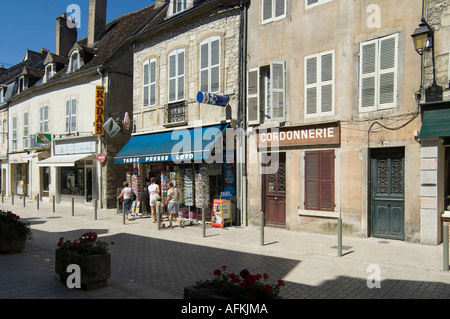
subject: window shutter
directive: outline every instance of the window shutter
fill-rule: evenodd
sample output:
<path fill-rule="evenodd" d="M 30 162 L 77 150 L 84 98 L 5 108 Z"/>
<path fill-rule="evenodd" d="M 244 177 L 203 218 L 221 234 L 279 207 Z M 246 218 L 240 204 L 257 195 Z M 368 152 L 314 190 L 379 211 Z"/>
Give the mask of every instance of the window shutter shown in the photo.
<path fill-rule="evenodd" d="M 143 66 L 143 106 L 145 107 L 149 106 L 149 63 L 150 62 L 146 61 Z"/>
<path fill-rule="evenodd" d="M 320 210 L 334 211 L 334 150 L 328 151 L 321 151 L 320 154 Z"/>
<path fill-rule="evenodd" d="M 70 132 L 72 133 L 76 132 L 77 128 L 77 101 L 76 99 L 72 99 L 71 119 L 71 128 Z"/>
<path fill-rule="evenodd" d="M 220 39 L 216 39 L 211 42 L 211 75 L 210 77 L 211 81 L 211 85 L 210 92 L 216 92 L 220 91 Z"/>
<path fill-rule="evenodd" d="M 306 59 L 306 114 L 313 114 L 317 113 L 317 59 L 318 58 L 315 57 Z"/>
<path fill-rule="evenodd" d="M 368 111 L 376 109 L 376 82 L 377 62 L 377 58 L 378 46 L 377 41 L 371 41 L 361 45 L 360 70 L 360 110 L 364 111 Z"/>
<path fill-rule="evenodd" d="M 209 47 L 208 43 L 206 43 L 201 45 L 200 50 L 200 90 L 204 92 L 208 92 L 209 91 L 208 82 L 208 69 L 209 65 L 208 60 L 209 62 L 209 57 L 208 53 L 209 51 Z"/>
<path fill-rule="evenodd" d="M 259 68 L 255 68 L 248 71 L 247 90 L 247 120 L 249 124 L 260 124 L 260 72 Z"/>
<path fill-rule="evenodd" d="M 379 44 L 380 48 L 379 79 L 379 98 L 380 108 L 387 108 L 395 106 L 396 98 L 396 79 L 397 59 L 397 55 L 398 39 L 396 34 L 394 36 L 383 39 L 381 39 Z"/>
<path fill-rule="evenodd" d="M 149 82 L 150 86 L 149 93 L 149 104 L 152 106 L 156 105 L 156 80 L 157 64 L 156 59 L 152 59 L 150 63 L 149 73 L 150 71 Z"/>
<path fill-rule="evenodd" d="M 176 53 L 174 53 L 169 56 L 169 102 L 172 102 L 176 100 Z"/>
<path fill-rule="evenodd" d="M 48 128 L 49 122 L 49 108 L 47 104 L 45 107 L 44 105 L 44 128 L 43 132 L 46 133 L 49 131 L 49 126 Z"/>
<path fill-rule="evenodd" d="M 285 117 L 285 64 L 284 62 L 271 62 L 271 68 L 270 72 L 271 76 L 271 91 L 272 110 L 271 114 L 272 116 L 272 120 L 278 120 L 283 121 Z"/>
<path fill-rule="evenodd" d="M 322 55 L 321 60 L 321 80 L 322 84 L 321 89 L 321 113 L 333 112 L 333 99 L 334 95 L 333 91 L 334 71 L 333 73 L 334 68 L 333 63 L 333 53 Z"/>
<path fill-rule="evenodd" d="M 70 110 L 71 112 L 70 103 L 70 99 L 66 100 L 66 116 L 65 131 L 67 134 L 70 130 Z"/>
<path fill-rule="evenodd" d="M 280 17 L 285 15 L 286 11 L 286 0 L 274 0 L 275 2 L 275 18 Z"/>
<path fill-rule="evenodd" d="M 305 209 L 315 210 L 319 210 L 319 152 L 315 151 L 310 152 L 306 152 L 305 155 Z"/>
<path fill-rule="evenodd" d="M 274 0 L 263 0 L 262 3 L 262 11 L 263 21 L 271 20 L 273 18 L 272 5 L 272 1 L 276 1 Z"/>
<path fill-rule="evenodd" d="M 183 50 L 178 53 L 178 81 L 177 86 L 178 84 L 177 93 L 177 99 L 180 100 L 184 100 L 185 90 L 184 85 L 185 87 L 185 54 L 184 50 Z"/>

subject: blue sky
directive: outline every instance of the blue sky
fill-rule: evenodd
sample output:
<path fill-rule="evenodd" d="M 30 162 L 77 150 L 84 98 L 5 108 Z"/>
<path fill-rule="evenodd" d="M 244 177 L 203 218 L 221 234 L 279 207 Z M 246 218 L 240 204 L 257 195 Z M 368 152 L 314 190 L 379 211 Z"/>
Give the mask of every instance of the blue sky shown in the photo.
<path fill-rule="evenodd" d="M 81 28 L 78 29 L 78 40 L 86 37 L 87 35 L 89 0 L 21 0 L 17 1 L 9 0 L 1 0 L 0 21 L 0 67 L 2 64 L 6 68 L 21 62 L 27 49 L 39 52 L 43 48 L 49 49 L 51 52 L 55 52 L 56 22 L 56 18 L 64 12 L 68 15 L 75 14 L 75 10 L 70 10 L 70 5 L 75 5 L 79 7 L 81 19 Z M 122 15 L 139 10 L 153 3 L 155 0 L 108 0 L 107 7 L 107 23 Z"/>

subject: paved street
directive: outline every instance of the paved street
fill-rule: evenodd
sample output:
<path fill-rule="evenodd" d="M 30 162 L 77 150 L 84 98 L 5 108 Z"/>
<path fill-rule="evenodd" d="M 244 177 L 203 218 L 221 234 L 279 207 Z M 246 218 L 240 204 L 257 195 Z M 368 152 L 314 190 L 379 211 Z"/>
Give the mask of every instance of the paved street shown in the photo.
<path fill-rule="evenodd" d="M 279 278 L 285 281 L 281 296 L 285 299 L 318 299 L 327 298 L 350 299 L 354 298 L 373 299 L 403 298 L 408 299 L 450 299 L 450 271 L 443 271 L 443 245 L 431 246 L 374 238 L 343 237 L 343 257 L 337 257 L 337 236 L 265 228 L 265 246 L 260 246 L 260 231 L 258 227 L 206 228 L 206 237 L 202 237 L 202 225 L 190 225 L 180 228 L 158 230 L 150 218 L 139 218 L 124 225 L 122 215 L 113 210 L 98 209 L 96 221 L 93 208 L 81 205 L 75 206 L 75 217 L 71 212 L 71 205 L 67 203 L 57 204 L 55 214 L 50 203 L 41 203 L 38 211 L 34 201 L 28 201 L 24 209 L 22 201 L 17 199 L 14 207 L 8 198 L 1 206 L 3 210 L 10 209 L 32 224 L 33 238 L 22 253 L 11 255 L 0 255 L 0 299 L 75 299 L 79 298 L 110 299 L 183 299 L 183 288 L 202 279 L 210 278 L 214 270 L 226 264 L 233 273 L 246 268 L 252 273 L 267 273 L 274 284 Z M 56 279 L 54 271 L 54 251 L 59 238 L 75 239 L 87 231 L 96 231 L 101 239 L 116 242 L 111 250 L 112 260 L 112 275 L 107 287 L 89 291 L 69 289 Z M 374 269 L 379 270 L 381 288 L 369 288 L 368 283 L 377 273 Z"/>

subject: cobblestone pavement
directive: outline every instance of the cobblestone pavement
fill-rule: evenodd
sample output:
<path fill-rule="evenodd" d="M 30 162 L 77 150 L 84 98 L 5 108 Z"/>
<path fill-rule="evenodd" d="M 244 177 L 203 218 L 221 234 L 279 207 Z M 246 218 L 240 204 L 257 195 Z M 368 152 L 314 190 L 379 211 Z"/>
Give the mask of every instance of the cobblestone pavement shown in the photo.
<path fill-rule="evenodd" d="M 260 245 L 260 228 L 255 226 L 218 228 L 206 227 L 206 237 L 203 237 L 202 226 L 188 223 L 183 228 L 163 229 L 159 230 L 150 218 L 143 217 L 124 223 L 123 216 L 114 210 L 98 209 L 96 221 L 94 208 L 82 205 L 75 206 L 74 217 L 69 203 L 56 204 L 54 213 L 50 203 L 41 203 L 38 211 L 35 201 L 28 201 L 25 208 L 20 200 L 13 206 L 8 198 L 0 206 L 4 210 L 9 209 L 31 223 L 33 236 L 22 253 L 10 255 L 0 255 L 0 299 L 88 299 L 183 299 L 183 288 L 203 279 L 212 277 L 213 270 L 226 264 L 233 273 L 246 268 L 252 273 L 268 273 L 272 282 L 282 278 L 286 284 L 281 291 L 283 299 L 354 299 L 390 299 L 394 298 L 415 299 L 450 299 L 450 272 L 443 269 L 443 245 L 432 246 L 375 238 L 343 237 L 343 256 L 337 256 L 337 236 L 284 230 L 265 227 L 264 246 Z M 59 238 L 76 239 L 85 231 L 96 231 L 101 239 L 116 242 L 111 250 L 112 260 L 112 275 L 107 287 L 87 291 L 67 288 L 58 281 L 54 272 L 54 251 Z M 380 274 L 380 287 L 369 288 Z"/>

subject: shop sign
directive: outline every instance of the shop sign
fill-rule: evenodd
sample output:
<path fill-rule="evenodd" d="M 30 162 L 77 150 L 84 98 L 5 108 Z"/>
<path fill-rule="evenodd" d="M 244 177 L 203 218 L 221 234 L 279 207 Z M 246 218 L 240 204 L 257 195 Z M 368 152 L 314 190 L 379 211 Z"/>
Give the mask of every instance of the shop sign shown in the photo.
<path fill-rule="evenodd" d="M 95 135 L 99 135 L 102 136 L 104 135 L 104 131 L 102 127 L 104 123 L 104 87 L 102 86 L 96 86 L 95 105 Z"/>
<path fill-rule="evenodd" d="M 197 95 L 197 102 L 199 103 L 203 103 L 218 106 L 225 107 L 227 106 L 230 99 L 229 95 L 223 96 L 215 94 L 200 91 Z"/>
<path fill-rule="evenodd" d="M 36 136 L 36 143 L 39 144 L 46 144 L 51 142 L 52 136 L 53 135 L 49 134 L 38 133 Z"/>
<path fill-rule="evenodd" d="M 284 127 L 273 129 L 260 129 L 258 132 L 258 148 L 281 147 L 295 146 L 316 145 L 329 145 L 340 144 L 340 126 L 338 121 L 333 123 L 327 123 L 314 125 L 293 127 Z"/>
<path fill-rule="evenodd" d="M 109 118 L 104 124 L 102 127 L 107 133 L 110 137 L 114 137 L 116 135 L 120 132 L 120 126 L 115 122 L 113 118 Z"/>

